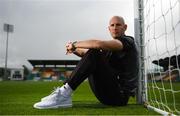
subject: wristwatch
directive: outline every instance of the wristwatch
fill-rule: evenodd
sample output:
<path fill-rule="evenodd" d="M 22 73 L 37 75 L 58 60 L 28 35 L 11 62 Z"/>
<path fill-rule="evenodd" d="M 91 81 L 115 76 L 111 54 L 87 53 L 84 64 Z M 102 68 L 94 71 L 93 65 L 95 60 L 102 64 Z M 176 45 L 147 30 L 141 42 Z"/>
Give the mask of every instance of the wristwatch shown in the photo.
<path fill-rule="evenodd" d="M 76 49 L 75 44 L 78 42 L 76 41 L 72 43 L 72 51 L 75 51 Z"/>

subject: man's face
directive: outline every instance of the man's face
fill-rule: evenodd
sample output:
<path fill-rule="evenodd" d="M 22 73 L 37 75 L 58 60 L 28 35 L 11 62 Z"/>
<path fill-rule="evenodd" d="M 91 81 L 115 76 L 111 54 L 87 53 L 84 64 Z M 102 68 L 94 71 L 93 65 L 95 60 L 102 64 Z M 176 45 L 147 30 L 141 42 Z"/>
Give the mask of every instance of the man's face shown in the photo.
<path fill-rule="evenodd" d="M 124 23 L 122 20 L 116 17 L 114 17 L 110 20 L 109 29 L 110 33 L 113 38 L 116 39 L 116 38 L 122 36 L 120 35 L 124 35 L 125 30 L 126 32 L 127 25 L 125 24 Z"/>

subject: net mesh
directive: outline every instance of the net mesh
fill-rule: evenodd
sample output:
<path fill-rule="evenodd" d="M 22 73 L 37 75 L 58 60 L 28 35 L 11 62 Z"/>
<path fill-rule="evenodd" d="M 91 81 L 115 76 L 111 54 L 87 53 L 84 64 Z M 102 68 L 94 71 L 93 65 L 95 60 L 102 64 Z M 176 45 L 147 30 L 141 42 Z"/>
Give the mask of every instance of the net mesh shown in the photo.
<path fill-rule="evenodd" d="M 147 99 L 148 104 L 164 111 L 176 114 L 180 114 L 180 71 L 179 67 L 180 63 L 180 0 L 144 0 L 144 31 L 145 37 L 145 51 L 146 55 L 145 56 L 146 68 L 145 68 L 147 75 Z"/>

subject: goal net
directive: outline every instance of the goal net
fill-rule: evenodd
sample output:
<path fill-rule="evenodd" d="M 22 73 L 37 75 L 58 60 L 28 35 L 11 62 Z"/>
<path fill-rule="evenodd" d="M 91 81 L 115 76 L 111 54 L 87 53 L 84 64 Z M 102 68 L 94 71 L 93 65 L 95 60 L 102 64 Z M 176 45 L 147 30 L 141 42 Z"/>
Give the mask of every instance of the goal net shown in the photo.
<path fill-rule="evenodd" d="M 144 48 L 145 56 L 144 54 L 145 70 L 145 77 L 147 88 L 146 86 L 145 103 L 149 109 L 152 109 L 162 114 L 167 115 L 180 115 L 180 0 L 143 0 L 143 28 Z"/>

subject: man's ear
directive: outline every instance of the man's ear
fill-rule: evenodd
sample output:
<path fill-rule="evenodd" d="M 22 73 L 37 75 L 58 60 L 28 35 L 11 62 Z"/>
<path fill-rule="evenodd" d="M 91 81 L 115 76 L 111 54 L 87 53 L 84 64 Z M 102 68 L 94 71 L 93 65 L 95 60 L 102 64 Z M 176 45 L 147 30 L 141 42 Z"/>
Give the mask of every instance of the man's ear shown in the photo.
<path fill-rule="evenodd" d="M 127 25 L 125 23 L 124 27 L 124 31 L 128 30 L 127 29 Z"/>
<path fill-rule="evenodd" d="M 108 30 L 110 31 L 110 26 L 108 26 Z"/>

